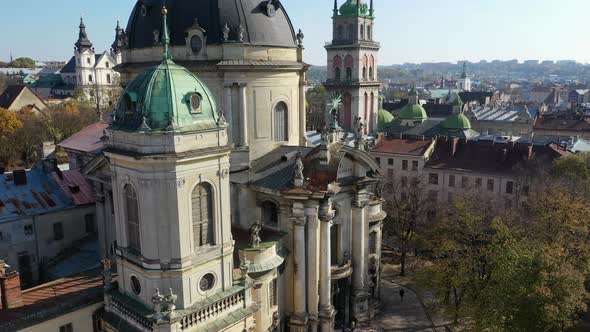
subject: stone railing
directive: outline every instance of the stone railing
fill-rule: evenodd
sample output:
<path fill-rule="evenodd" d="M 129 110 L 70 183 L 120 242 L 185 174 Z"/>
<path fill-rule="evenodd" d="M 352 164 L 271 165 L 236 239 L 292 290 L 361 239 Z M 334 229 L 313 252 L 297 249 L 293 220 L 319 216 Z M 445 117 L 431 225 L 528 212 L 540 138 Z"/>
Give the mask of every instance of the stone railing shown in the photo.
<path fill-rule="evenodd" d="M 145 331 L 153 331 L 153 325 L 151 320 L 145 316 L 139 313 L 130 306 L 125 303 L 115 296 L 111 296 L 110 301 L 111 308 L 117 313 L 123 317 L 130 322 L 142 327 Z"/>
<path fill-rule="evenodd" d="M 339 280 L 347 278 L 351 276 L 353 271 L 351 262 L 349 259 L 344 265 L 340 266 L 332 266 L 331 269 L 331 279 L 334 280 Z"/>
<path fill-rule="evenodd" d="M 191 329 L 232 310 L 232 309 L 245 306 L 245 289 L 238 290 L 239 291 L 202 307 L 198 310 L 182 317 L 180 321 L 182 330 Z"/>

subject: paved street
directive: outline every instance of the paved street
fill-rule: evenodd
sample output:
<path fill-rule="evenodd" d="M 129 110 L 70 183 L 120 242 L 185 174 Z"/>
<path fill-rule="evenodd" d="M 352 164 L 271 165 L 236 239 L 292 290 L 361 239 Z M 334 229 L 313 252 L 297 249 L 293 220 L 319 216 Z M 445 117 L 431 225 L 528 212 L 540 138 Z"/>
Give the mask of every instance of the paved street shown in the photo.
<path fill-rule="evenodd" d="M 392 283 L 389 279 L 383 281 L 382 290 L 382 296 L 383 308 L 379 315 L 372 322 L 371 327 L 381 331 L 397 331 L 412 332 L 433 331 L 431 323 L 424 311 L 414 292 L 406 288 L 403 302 L 400 299 L 399 293 L 400 285 Z"/>

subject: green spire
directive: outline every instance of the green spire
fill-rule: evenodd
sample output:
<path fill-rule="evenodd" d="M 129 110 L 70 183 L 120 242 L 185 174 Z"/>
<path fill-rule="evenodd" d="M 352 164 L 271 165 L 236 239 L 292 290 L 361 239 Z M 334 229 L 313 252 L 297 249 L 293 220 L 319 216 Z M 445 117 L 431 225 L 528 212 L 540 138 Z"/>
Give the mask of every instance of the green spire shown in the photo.
<path fill-rule="evenodd" d="M 172 60 L 172 56 L 170 50 L 170 38 L 168 30 L 167 21 L 167 12 L 168 12 L 165 6 L 162 7 L 163 23 L 163 36 L 162 40 L 164 45 L 164 60 Z"/>

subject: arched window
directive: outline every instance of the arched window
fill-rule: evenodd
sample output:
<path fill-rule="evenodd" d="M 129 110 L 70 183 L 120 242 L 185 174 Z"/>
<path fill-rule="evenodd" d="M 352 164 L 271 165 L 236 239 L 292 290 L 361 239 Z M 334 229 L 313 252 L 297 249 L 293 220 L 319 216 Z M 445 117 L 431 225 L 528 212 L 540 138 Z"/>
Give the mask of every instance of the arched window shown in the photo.
<path fill-rule="evenodd" d="M 360 28 L 360 38 L 361 40 L 364 39 L 364 25 L 361 25 Z"/>
<path fill-rule="evenodd" d="M 337 35 L 338 39 L 342 39 L 343 38 L 344 30 L 343 32 L 344 28 L 342 25 L 339 25 L 337 29 Z"/>
<path fill-rule="evenodd" d="M 137 195 L 133 187 L 129 184 L 124 187 L 124 191 L 126 220 L 126 225 L 128 245 L 127 244 L 127 248 L 140 254 L 141 250 L 140 230 L 139 215 L 139 211 L 138 204 Z"/>
<path fill-rule="evenodd" d="M 268 201 L 266 201 L 262 204 L 261 209 L 261 214 L 262 224 L 269 227 L 278 228 L 278 209 L 276 204 L 272 202 Z"/>
<path fill-rule="evenodd" d="M 364 67 L 362 69 L 362 74 L 363 80 L 367 80 L 367 69 L 368 68 Z"/>
<path fill-rule="evenodd" d="M 213 200 L 212 189 L 210 185 L 206 183 L 198 184 L 193 191 L 191 197 L 192 215 L 193 237 L 195 248 L 214 244 L 213 204 Z"/>
<path fill-rule="evenodd" d="M 372 25 L 368 25 L 367 28 L 367 36 L 368 38 L 366 39 L 371 40 L 373 39 L 372 36 Z"/>
<path fill-rule="evenodd" d="M 274 109 L 274 141 L 279 142 L 283 142 L 288 140 L 288 110 L 287 105 L 283 102 L 279 102 Z"/>
<path fill-rule="evenodd" d="M 364 116 L 363 120 L 365 125 L 365 134 L 367 134 L 368 127 L 369 123 L 369 101 L 368 94 L 366 91 L 364 94 Z"/>
<path fill-rule="evenodd" d="M 350 40 L 354 39 L 354 34 L 355 30 L 353 25 L 351 24 L 349 24 L 348 29 L 348 37 Z"/>
<path fill-rule="evenodd" d="M 107 81 L 108 82 L 106 83 L 111 84 L 111 75 L 109 74 L 106 75 Z"/>
<path fill-rule="evenodd" d="M 85 59 L 88 61 L 86 61 L 89 66 L 91 63 L 91 61 L 89 57 Z"/>
<path fill-rule="evenodd" d="M 88 78 L 89 82 L 93 82 L 93 78 L 91 74 L 88 76 Z"/>
<path fill-rule="evenodd" d="M 345 56 L 344 65 L 346 68 L 346 80 L 348 81 L 352 81 L 352 70 L 354 63 L 353 57 L 350 55 Z"/>
<path fill-rule="evenodd" d="M 346 80 L 348 81 L 352 81 L 352 69 L 351 67 L 347 67 L 346 70 Z"/>
<path fill-rule="evenodd" d="M 352 127 L 352 96 L 348 92 L 344 94 L 344 111 L 341 120 L 344 125 L 345 129 L 351 129 Z"/>
<path fill-rule="evenodd" d="M 368 129 L 370 133 L 374 132 L 375 113 L 376 113 L 375 108 L 375 96 L 373 92 L 371 92 L 370 97 L 370 106 L 369 108 L 370 112 L 370 116 L 369 123 L 367 126 Z"/>
<path fill-rule="evenodd" d="M 110 68 L 110 65 L 108 61 L 106 62 L 105 63 L 106 68 Z"/>
<path fill-rule="evenodd" d="M 341 73 L 342 59 L 339 55 L 336 55 L 333 60 L 334 74 L 334 78 L 336 81 L 340 81 L 341 77 Z"/>
<path fill-rule="evenodd" d="M 374 80 L 374 75 L 373 68 L 371 67 L 369 67 L 369 80 L 372 80 L 370 81 Z"/>

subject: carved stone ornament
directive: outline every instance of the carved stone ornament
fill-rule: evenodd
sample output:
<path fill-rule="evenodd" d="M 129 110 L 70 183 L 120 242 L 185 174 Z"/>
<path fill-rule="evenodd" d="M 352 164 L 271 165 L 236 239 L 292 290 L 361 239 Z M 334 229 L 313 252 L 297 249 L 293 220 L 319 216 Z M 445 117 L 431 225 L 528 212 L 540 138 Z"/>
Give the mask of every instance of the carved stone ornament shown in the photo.
<path fill-rule="evenodd" d="M 154 317 L 154 319 L 159 320 L 163 319 L 162 310 L 162 305 L 164 301 L 164 296 L 159 292 L 161 291 L 157 288 L 156 287 L 155 292 L 155 293 L 151 300 L 153 305 L 153 308 L 155 312 Z"/>
<path fill-rule="evenodd" d="M 242 43 L 243 41 L 244 43 L 244 37 L 245 29 L 241 23 L 238 29 L 238 42 Z"/>
<path fill-rule="evenodd" d="M 296 34 L 297 42 L 299 47 L 303 47 L 304 34 L 303 33 L 301 29 L 299 29 L 297 35 Z"/>
<path fill-rule="evenodd" d="M 168 313 L 168 317 L 172 317 L 175 313 L 176 305 L 175 306 L 178 297 L 173 291 L 170 287 L 169 292 L 165 297 L 164 300 L 165 304 L 166 302 Z"/>
<path fill-rule="evenodd" d="M 229 38 L 230 29 L 228 24 L 226 22 L 222 30 L 223 38 L 225 42 L 227 42 Z"/>
<path fill-rule="evenodd" d="M 251 240 L 250 241 L 250 247 L 254 248 L 258 248 L 260 246 L 261 240 L 260 233 L 261 229 L 261 225 L 257 222 L 257 223 L 253 225 L 250 229 Z"/>

